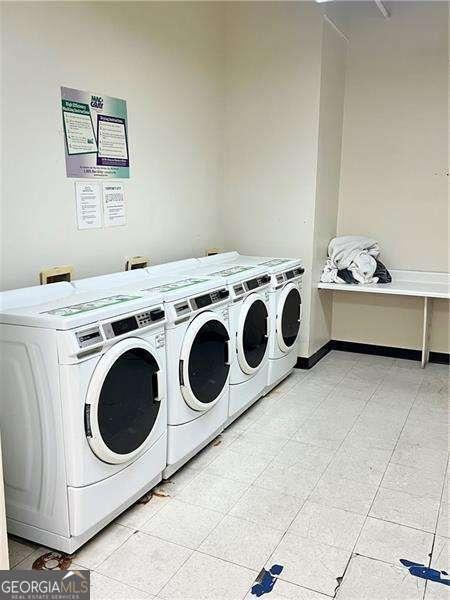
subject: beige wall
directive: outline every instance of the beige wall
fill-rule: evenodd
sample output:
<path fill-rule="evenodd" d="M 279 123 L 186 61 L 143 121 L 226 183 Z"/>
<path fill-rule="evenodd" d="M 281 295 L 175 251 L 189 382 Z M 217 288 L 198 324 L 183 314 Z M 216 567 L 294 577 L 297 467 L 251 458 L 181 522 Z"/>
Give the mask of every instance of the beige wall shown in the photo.
<path fill-rule="evenodd" d="M 319 136 L 313 241 L 312 281 L 319 280 L 323 265 L 323 257 L 326 256 L 329 240 L 336 235 L 337 225 L 341 156 L 341 150 L 345 85 L 345 71 L 347 48 L 347 41 L 325 20 L 323 26 L 321 91 L 320 97 Z M 311 323 L 308 356 L 313 354 L 331 339 L 333 299 L 330 293 L 320 293 L 314 285 L 311 296 Z"/>
<path fill-rule="evenodd" d="M 33 284 L 42 266 L 73 263 L 78 277 L 119 270 L 128 254 L 149 254 L 154 262 L 199 255 L 210 245 L 255 254 L 302 256 L 306 267 L 301 355 L 309 355 L 331 338 L 418 348 L 421 301 L 404 300 L 396 307 L 390 299 L 335 294 L 334 300 L 310 290 L 318 277 L 328 241 L 336 232 L 337 186 L 340 177 L 337 233 L 366 233 L 380 240 L 385 261 L 391 267 L 448 271 L 447 141 L 447 4 L 438 2 L 391 2 L 392 18 L 387 21 L 364 3 L 347 4 L 342 22 L 351 40 L 346 69 L 342 161 L 339 165 L 345 50 L 344 41 L 322 20 L 321 6 L 313 2 L 146 2 L 103 3 L 4 3 L 2 7 L 3 103 L 2 162 L 2 289 Z M 74 181 L 65 176 L 59 89 L 61 85 L 102 92 L 128 100 L 132 177 L 126 183 L 128 226 L 112 229 L 76 231 Z M 436 303 L 432 349 L 448 350 L 447 303 Z M 384 326 L 377 326 L 376 302 L 382 303 Z M 80 45 L 80 22 L 83 26 L 83 41 Z"/>
<path fill-rule="evenodd" d="M 309 334 L 309 300 L 317 157 L 321 62 L 322 16 L 315 3 L 293 2 L 230 2 L 227 7 L 225 159 L 224 165 L 225 195 L 223 209 L 226 249 L 236 249 L 244 253 L 279 256 L 302 256 L 307 269 L 304 300 L 306 311 L 302 333 L 302 355 L 307 355 Z"/>
<path fill-rule="evenodd" d="M 366 234 L 379 240 L 383 251 L 382 259 L 392 268 L 438 271 L 448 271 L 449 233 L 448 208 L 448 89 L 448 4 L 443 2 L 391 2 L 392 19 L 370 18 L 350 20 L 350 43 L 348 58 L 338 228 L 338 234 Z M 420 330 L 422 304 L 420 300 L 335 293 L 332 338 L 411 348 L 421 347 Z M 449 352 L 448 325 L 448 302 L 437 302 L 434 307 L 432 350 Z"/>
<path fill-rule="evenodd" d="M 207 246 L 220 245 L 222 229 L 217 211 L 222 199 L 223 99 L 223 7 L 220 3 L 188 2 L 109 3 L 57 2 L 10 2 L 2 5 L 3 104 L 2 161 L 2 289 L 37 284 L 37 273 L 43 266 L 73 263 L 77 278 L 122 269 L 125 256 L 138 254 L 149 255 L 156 262 L 202 254 Z M 128 211 L 128 226 L 98 230 L 76 231 L 74 180 L 66 178 L 60 100 L 60 85 L 94 91 L 126 99 L 128 103 L 131 168 L 131 178 L 125 181 Z"/>

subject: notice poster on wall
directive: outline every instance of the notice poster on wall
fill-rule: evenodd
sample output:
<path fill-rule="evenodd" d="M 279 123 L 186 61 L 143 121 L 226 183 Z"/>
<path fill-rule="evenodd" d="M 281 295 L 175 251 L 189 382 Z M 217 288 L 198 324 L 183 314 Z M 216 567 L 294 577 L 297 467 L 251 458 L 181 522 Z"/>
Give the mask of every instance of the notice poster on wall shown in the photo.
<path fill-rule="evenodd" d="M 78 230 L 87 229 L 99 228 L 102 226 L 101 211 L 101 183 L 89 182 L 85 183 L 81 182 L 76 182 L 75 185 L 77 217 Z"/>
<path fill-rule="evenodd" d="M 103 182 L 103 200 L 104 222 L 105 227 L 113 227 L 126 225 L 126 213 L 124 188 L 122 183 L 114 182 Z"/>
<path fill-rule="evenodd" d="M 61 87 L 61 100 L 65 145 L 66 173 L 68 177 L 85 178 L 129 178 L 129 157 L 128 134 L 127 107 L 126 101 L 96 93 Z"/>

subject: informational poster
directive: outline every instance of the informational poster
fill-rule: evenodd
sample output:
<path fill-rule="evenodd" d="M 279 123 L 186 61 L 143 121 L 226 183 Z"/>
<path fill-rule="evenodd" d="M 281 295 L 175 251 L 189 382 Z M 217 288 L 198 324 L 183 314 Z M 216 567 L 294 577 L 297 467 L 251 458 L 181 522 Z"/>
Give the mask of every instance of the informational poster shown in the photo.
<path fill-rule="evenodd" d="M 65 142 L 66 172 L 68 177 L 85 178 L 129 178 L 129 159 L 127 105 L 124 100 L 95 93 L 61 87 L 61 101 Z"/>
<path fill-rule="evenodd" d="M 92 183 L 76 182 L 75 186 L 76 196 L 77 219 L 78 229 L 85 229 L 100 228 L 102 224 L 101 184 L 96 182 Z"/>
<path fill-rule="evenodd" d="M 121 226 L 126 224 L 126 216 L 125 195 L 123 185 L 122 183 L 114 182 L 103 182 L 103 200 L 104 222 L 105 227 Z"/>

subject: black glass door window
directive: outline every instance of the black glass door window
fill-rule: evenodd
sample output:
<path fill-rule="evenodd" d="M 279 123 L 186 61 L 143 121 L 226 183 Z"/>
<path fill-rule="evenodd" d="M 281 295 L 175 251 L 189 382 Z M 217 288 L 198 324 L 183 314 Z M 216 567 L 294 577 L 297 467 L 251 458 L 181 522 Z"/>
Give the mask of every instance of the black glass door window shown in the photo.
<path fill-rule="evenodd" d="M 282 336 L 285 344 L 289 347 L 293 345 L 296 341 L 300 325 L 301 297 L 298 289 L 294 288 L 287 293 L 282 312 L 282 321 L 281 325 L 282 329 Z"/>
<path fill-rule="evenodd" d="M 188 372 L 191 389 L 194 395 L 200 402 L 207 404 L 214 401 L 222 391 L 227 379 L 229 370 L 228 357 L 228 347 L 229 335 L 224 325 L 219 321 L 212 319 L 202 326 L 197 333 L 192 344 L 188 362 Z"/>
<path fill-rule="evenodd" d="M 255 368 L 259 366 L 265 354 L 268 341 L 267 336 L 267 321 L 268 313 L 265 305 L 262 300 L 256 299 L 247 312 L 242 334 L 243 348 L 246 361 L 250 367 Z"/>
<path fill-rule="evenodd" d="M 128 454 L 140 447 L 150 433 L 157 418 L 160 407 L 160 402 L 155 400 L 158 396 L 157 362 L 149 352 L 141 348 L 134 348 L 123 353 L 112 365 L 104 381 L 99 398 L 98 409 L 98 423 L 101 436 L 104 442 L 109 449 L 118 454 Z"/>

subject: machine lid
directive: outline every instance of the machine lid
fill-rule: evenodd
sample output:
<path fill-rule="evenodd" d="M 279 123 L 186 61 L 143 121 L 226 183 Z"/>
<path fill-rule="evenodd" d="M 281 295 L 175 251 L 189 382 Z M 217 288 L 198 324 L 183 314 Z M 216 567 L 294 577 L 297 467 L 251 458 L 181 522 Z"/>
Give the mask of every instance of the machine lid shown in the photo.
<path fill-rule="evenodd" d="M 272 274 L 277 274 L 289 270 L 289 269 L 300 268 L 304 271 L 303 266 L 303 261 L 299 258 L 289 258 L 251 257 L 247 258 L 257 258 L 258 264 Z"/>
<path fill-rule="evenodd" d="M 223 287 L 223 281 L 218 278 L 211 278 L 195 275 L 193 276 L 185 275 L 149 278 L 145 288 L 140 288 L 139 292 L 145 294 L 157 294 L 163 297 L 165 302 L 178 300 L 181 298 L 187 298 L 201 294 L 202 292 L 206 292 Z"/>
<path fill-rule="evenodd" d="M 225 322 L 215 313 L 211 311 L 206 311 L 199 314 L 188 326 L 183 343 L 180 356 L 179 371 L 180 383 L 182 394 L 188 406 L 195 410 L 203 412 L 208 410 L 218 402 L 226 385 L 228 385 L 228 378 L 230 366 L 229 361 L 229 344 L 230 336 Z"/>
<path fill-rule="evenodd" d="M 214 271 L 208 274 L 211 276 L 228 277 L 233 275 L 242 273 L 242 272 L 251 270 L 252 268 L 251 266 L 239 265 L 235 265 L 230 267 L 226 267 L 217 271 Z"/>
<path fill-rule="evenodd" d="M 248 296 L 242 304 L 237 333 L 237 353 L 239 364 L 243 372 L 250 374 L 255 373 L 261 366 L 264 358 L 268 349 L 268 308 L 266 303 L 261 296 L 255 293 Z"/>
<path fill-rule="evenodd" d="M 276 325 L 276 333 L 278 346 L 284 352 L 289 352 L 297 341 L 300 327 L 301 313 L 301 296 L 298 287 L 295 283 L 289 283 L 283 289 L 280 294 L 277 310 Z"/>
<path fill-rule="evenodd" d="M 238 252 L 234 251 L 229 251 L 231 252 L 220 253 L 213 255 L 199 258 L 198 260 L 199 264 L 211 266 L 214 265 L 222 265 L 231 264 L 236 262 L 240 256 Z"/>
<path fill-rule="evenodd" d="M 152 347 L 143 340 L 136 338 L 129 338 L 119 342 L 103 355 L 95 369 L 89 385 L 85 407 L 85 431 L 89 445 L 98 458 L 108 463 L 116 464 L 128 462 L 140 454 L 146 447 L 158 417 L 161 405 L 159 396 L 161 372 L 159 364 Z"/>
<path fill-rule="evenodd" d="M 207 269 L 206 274 L 211 277 L 220 277 L 226 284 L 233 285 L 256 279 L 267 274 L 267 270 L 257 265 L 241 264 L 236 264 L 216 270 Z"/>
<path fill-rule="evenodd" d="M 0 293 L 0 312 L 28 306 L 34 306 L 69 296 L 73 294 L 75 290 L 72 284 L 68 282 L 58 282 L 50 284 L 34 286 L 23 288 L 8 290 Z"/>
<path fill-rule="evenodd" d="M 0 315 L 0 322 L 4 323 L 40 327 L 58 330 L 67 330 L 136 311 L 148 308 L 163 301 L 161 295 L 142 294 L 137 291 L 129 291 L 129 288 L 120 288 L 113 290 L 102 290 L 95 292 L 78 292 L 39 305 L 14 308 L 4 311 Z"/>
<path fill-rule="evenodd" d="M 265 257 L 246 255 L 242 255 L 235 251 L 215 255 L 198 259 L 199 265 L 215 267 L 211 272 L 215 272 L 228 269 L 235 269 L 243 267 L 248 267 L 256 269 L 260 269 L 260 272 L 278 273 L 278 272 L 296 267 L 302 267 L 302 260 L 299 258 L 269 257 Z"/>
<path fill-rule="evenodd" d="M 76 291 L 92 291 L 96 292 L 100 290 L 108 290 L 121 287 L 128 285 L 134 287 L 138 287 L 141 285 L 145 285 L 145 282 L 148 278 L 146 269 L 135 269 L 137 270 L 124 271 L 98 276 L 74 280 L 72 283 Z"/>
<path fill-rule="evenodd" d="M 190 258 L 192 259 L 187 259 L 169 262 L 156 265 L 152 265 L 146 268 L 147 274 L 152 277 L 157 276 L 163 276 L 169 274 L 173 274 L 194 273 L 198 266 L 198 260 L 194 258 Z"/>
<path fill-rule="evenodd" d="M 276 273 L 297 267 L 302 267 L 302 260 L 299 258 L 286 258 L 282 257 L 278 258 L 274 257 L 264 257 L 245 255 L 241 255 L 237 253 L 226 253 L 233 256 L 229 258 L 228 266 L 230 267 L 237 264 L 262 269 L 263 272 Z M 223 255 L 216 255 L 225 257 L 225 254 Z"/>

